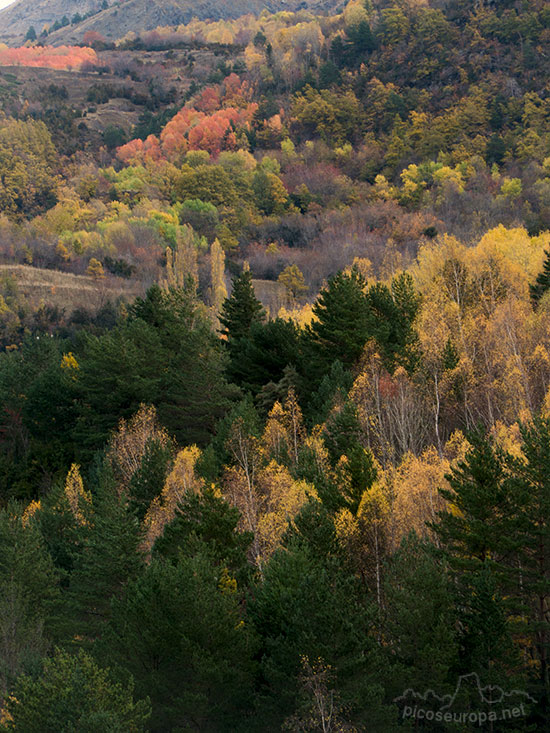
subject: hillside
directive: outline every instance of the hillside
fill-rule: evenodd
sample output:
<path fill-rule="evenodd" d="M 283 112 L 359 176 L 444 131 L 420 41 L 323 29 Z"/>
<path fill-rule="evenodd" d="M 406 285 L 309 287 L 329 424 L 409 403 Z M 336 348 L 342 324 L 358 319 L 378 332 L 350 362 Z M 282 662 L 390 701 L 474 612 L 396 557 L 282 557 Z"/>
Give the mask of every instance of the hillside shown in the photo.
<path fill-rule="evenodd" d="M 314 9 L 333 9 L 342 3 L 332 0 L 236 0 L 230 3 L 219 0 L 126 0 L 120 3 L 109 2 L 109 7 L 102 9 L 102 0 L 40 0 L 37 4 L 31 0 L 20 0 L 0 13 L 0 39 L 10 43 L 19 43 L 32 25 L 39 34 L 45 26 L 50 27 L 65 16 L 72 21 L 75 15 L 91 15 L 80 22 L 72 22 L 51 33 L 48 42 L 56 44 L 79 43 L 87 32 L 98 33 L 108 40 L 115 40 L 131 32 L 142 32 L 165 26 L 175 26 L 189 22 L 194 18 L 205 20 L 234 19 L 249 13 L 258 15 L 264 10 L 275 12 L 282 10 L 292 11 L 307 7 Z"/>
<path fill-rule="evenodd" d="M 352 0 L 335 13 L 323 2 L 272 14 L 258 2 L 126 0 L 84 18 L 59 19 L 36 39 L 0 46 L 0 733 L 111 731 L 138 733 L 276 733 L 281 731 L 520 733 L 550 730 L 550 5 L 548 0 Z M 272 9 L 295 7 L 295 1 L 270 0 Z"/>
<path fill-rule="evenodd" d="M 33 26 L 38 34 L 42 31 L 43 27 L 53 25 L 56 20 L 60 20 L 66 15 L 70 20 L 77 12 L 82 16 L 91 11 L 96 12 L 101 9 L 102 0 L 19 0 L 0 12 L 0 37 L 7 39 L 17 38 L 25 35 L 30 26 Z"/>
<path fill-rule="evenodd" d="M 66 310 L 87 309 L 97 310 L 110 300 L 122 299 L 129 302 L 144 291 L 137 283 L 124 280 L 120 278 L 96 279 L 92 277 L 22 265 L 0 265 L 0 280 L 12 279 L 16 284 L 18 293 L 36 308 L 44 305 Z"/>

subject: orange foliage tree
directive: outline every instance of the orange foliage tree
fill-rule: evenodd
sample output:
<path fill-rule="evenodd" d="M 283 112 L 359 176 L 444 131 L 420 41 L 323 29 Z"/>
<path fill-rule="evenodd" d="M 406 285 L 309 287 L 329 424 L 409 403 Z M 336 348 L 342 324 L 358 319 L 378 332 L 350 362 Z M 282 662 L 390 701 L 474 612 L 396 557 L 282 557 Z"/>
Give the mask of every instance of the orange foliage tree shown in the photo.
<path fill-rule="evenodd" d="M 50 68 L 63 70 L 80 69 L 84 64 L 91 65 L 97 64 L 98 58 L 94 49 L 88 47 L 64 46 L 55 47 L 46 46 L 42 47 L 29 47 L 7 48 L 0 49 L 0 65 L 9 66 L 20 66 Z"/>
<path fill-rule="evenodd" d="M 152 135 L 145 140 L 133 140 L 118 149 L 117 154 L 120 160 L 126 163 L 145 162 L 149 160 L 158 160 L 162 157 L 175 162 L 190 150 L 205 150 L 216 157 L 222 150 L 236 150 L 240 144 L 238 131 L 249 127 L 258 104 L 250 102 L 252 90 L 247 82 L 242 81 L 236 74 L 230 74 L 220 87 L 207 87 L 194 101 L 194 106 L 183 107 L 166 125 L 160 135 L 160 139 Z"/>

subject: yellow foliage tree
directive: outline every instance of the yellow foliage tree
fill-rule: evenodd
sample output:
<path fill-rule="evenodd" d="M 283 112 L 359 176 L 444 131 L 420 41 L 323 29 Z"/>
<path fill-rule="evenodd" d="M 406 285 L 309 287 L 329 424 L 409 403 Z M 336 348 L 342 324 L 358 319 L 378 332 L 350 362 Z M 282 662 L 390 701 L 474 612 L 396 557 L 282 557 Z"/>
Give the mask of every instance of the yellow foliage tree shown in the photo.
<path fill-rule="evenodd" d="M 177 248 L 174 250 L 168 246 L 166 250 L 166 274 L 165 278 L 161 279 L 161 286 L 167 290 L 170 288 L 180 288 L 190 284 L 195 292 L 198 286 L 198 254 L 195 242 L 195 236 L 191 227 L 185 225 L 179 228 L 177 238 Z"/>
<path fill-rule="evenodd" d="M 221 309 L 222 305 L 228 294 L 225 282 L 225 254 L 218 239 L 215 239 L 211 246 L 210 253 L 211 275 L 211 303 L 216 318 Z"/>
<path fill-rule="evenodd" d="M 91 493 L 84 489 L 83 482 L 80 473 L 80 466 L 76 464 L 72 464 L 66 479 L 64 490 L 70 509 L 78 524 L 84 524 L 86 520 L 85 514 L 86 510 L 90 508 L 92 502 Z"/>
<path fill-rule="evenodd" d="M 161 494 L 152 501 L 144 518 L 143 525 L 144 538 L 142 547 L 146 555 L 149 556 L 155 542 L 163 533 L 166 526 L 174 519 L 177 507 L 186 493 L 199 491 L 203 482 L 197 475 L 195 470 L 196 464 L 201 454 L 200 448 L 194 445 L 185 448 L 178 452 L 171 471 L 167 477 Z"/>
<path fill-rule="evenodd" d="M 171 445 L 171 440 L 167 432 L 158 424 L 155 407 L 146 405 L 141 405 L 137 413 L 128 421 L 122 419 L 117 430 L 112 437 L 109 447 L 107 457 L 110 462 L 117 480 L 119 493 L 122 494 L 127 492 L 133 475 L 140 467 L 148 445 L 153 439 L 163 446 Z"/>
<path fill-rule="evenodd" d="M 105 276 L 104 269 L 102 263 L 97 259 L 92 257 L 89 261 L 87 269 L 87 274 L 97 280 L 103 279 Z"/>

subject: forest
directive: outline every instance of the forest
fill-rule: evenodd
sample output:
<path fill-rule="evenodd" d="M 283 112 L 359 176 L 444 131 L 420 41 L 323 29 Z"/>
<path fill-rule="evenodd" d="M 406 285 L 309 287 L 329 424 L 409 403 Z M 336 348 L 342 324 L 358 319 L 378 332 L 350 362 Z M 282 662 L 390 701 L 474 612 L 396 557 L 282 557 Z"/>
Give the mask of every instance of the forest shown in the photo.
<path fill-rule="evenodd" d="M 0 48 L 0 729 L 29 733 L 247 732 L 545 731 L 550 724 L 550 12 L 544 0 L 490 3 L 350 0 L 340 13 L 287 12 L 137 31 L 109 44 L 96 34 L 77 48 L 47 46 L 47 28 L 18 49 Z M 17 67 L 45 68 L 36 98 L 24 99 Z"/>

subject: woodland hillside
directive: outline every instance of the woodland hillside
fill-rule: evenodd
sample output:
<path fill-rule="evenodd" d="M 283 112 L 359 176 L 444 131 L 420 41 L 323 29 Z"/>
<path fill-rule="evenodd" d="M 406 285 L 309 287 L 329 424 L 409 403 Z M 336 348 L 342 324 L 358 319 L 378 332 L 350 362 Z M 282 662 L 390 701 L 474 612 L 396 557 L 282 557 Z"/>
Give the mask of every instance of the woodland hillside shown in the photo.
<path fill-rule="evenodd" d="M 0 731 L 251 731 L 543 731 L 550 725 L 550 10 L 543 0 L 489 3 L 350 0 L 344 8 L 310 7 L 227 16 L 112 26 L 109 34 L 80 25 L 134 2 L 130 0 L 93 16 L 25 30 L 26 41 L 0 47 L 0 662 Z"/>

